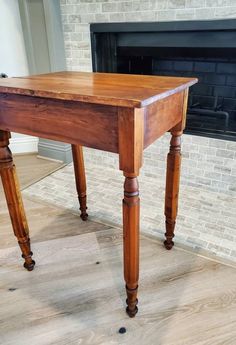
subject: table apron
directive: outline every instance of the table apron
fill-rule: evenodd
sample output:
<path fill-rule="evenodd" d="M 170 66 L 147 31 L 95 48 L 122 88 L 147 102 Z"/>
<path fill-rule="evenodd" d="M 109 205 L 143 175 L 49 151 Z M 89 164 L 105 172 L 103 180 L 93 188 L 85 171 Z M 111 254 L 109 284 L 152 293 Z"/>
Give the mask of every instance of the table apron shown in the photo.
<path fill-rule="evenodd" d="M 23 134 L 31 135 L 53 140 L 61 141 L 107 151 L 118 153 L 118 108 L 115 106 L 111 106 L 78 102 L 79 101 L 67 101 L 21 95 L 7 94 L 0 94 L 0 129 L 6 131 L 12 131 Z"/>
<path fill-rule="evenodd" d="M 144 143 L 144 148 L 148 147 L 151 144 L 176 125 L 180 123 L 180 127 L 184 129 L 184 124 L 186 113 L 186 108 L 185 103 L 187 91 L 183 91 L 165 98 L 148 106 L 145 108 Z"/>

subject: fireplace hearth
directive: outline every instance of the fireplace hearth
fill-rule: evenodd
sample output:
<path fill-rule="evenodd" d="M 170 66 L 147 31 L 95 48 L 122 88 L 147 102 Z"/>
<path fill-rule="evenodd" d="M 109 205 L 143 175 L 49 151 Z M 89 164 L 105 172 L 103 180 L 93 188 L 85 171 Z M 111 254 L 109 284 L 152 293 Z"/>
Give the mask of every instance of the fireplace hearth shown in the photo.
<path fill-rule="evenodd" d="M 175 76 L 198 77 L 199 83 L 192 87 L 190 92 L 187 116 L 187 126 L 185 132 L 193 134 L 236 141 L 236 25 L 235 20 L 218 20 L 216 21 L 201 21 L 137 23 L 109 23 L 91 24 L 91 31 L 93 70 L 99 72 L 110 72 Z"/>

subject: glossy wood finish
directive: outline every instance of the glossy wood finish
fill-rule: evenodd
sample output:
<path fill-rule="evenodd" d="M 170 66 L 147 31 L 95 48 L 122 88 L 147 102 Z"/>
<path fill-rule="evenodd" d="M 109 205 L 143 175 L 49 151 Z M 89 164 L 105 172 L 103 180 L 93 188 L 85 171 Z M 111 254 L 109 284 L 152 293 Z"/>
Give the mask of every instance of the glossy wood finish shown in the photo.
<path fill-rule="evenodd" d="M 124 276 L 126 284 L 127 300 L 127 307 L 126 311 L 130 317 L 134 317 L 138 311 L 137 304 L 138 303 L 137 296 L 138 289 L 139 269 L 139 229 L 140 209 L 139 188 L 137 178 L 135 177 L 126 176 L 124 186 L 123 213 L 123 221 L 124 257 Z"/>
<path fill-rule="evenodd" d="M 23 94 L 23 95 L 34 96 L 56 99 L 79 101 L 92 104 L 91 103 L 138 108 L 144 107 L 168 96 L 182 91 L 196 83 L 196 79 L 192 78 L 181 78 L 133 75 L 101 73 L 77 72 L 58 72 L 48 74 L 18 78 L 7 78 L 0 82 L 0 93 Z"/>
<path fill-rule="evenodd" d="M 164 242 L 165 248 L 168 250 L 172 249 L 174 244 L 173 240 L 176 221 L 178 210 L 179 185 L 180 183 L 181 161 L 181 138 L 183 131 L 185 127 L 186 120 L 187 104 L 188 94 L 188 90 L 183 91 L 183 97 L 182 108 L 179 109 L 179 112 L 182 112 L 181 119 L 170 131 L 171 133 L 170 148 L 167 157 L 166 181 L 165 198 L 165 215 L 166 219 L 165 223 L 166 227 L 166 234 L 165 232 L 166 239 Z"/>
<path fill-rule="evenodd" d="M 87 205 L 86 184 L 86 180 L 84 162 L 83 153 L 83 149 L 81 146 L 77 145 L 72 145 L 72 151 L 74 168 L 75 176 L 76 187 L 78 195 L 78 199 L 79 201 L 81 214 L 80 216 L 82 220 L 86 221 L 88 217 L 87 211 Z"/>
<path fill-rule="evenodd" d="M 143 154 L 144 132 L 144 113 L 143 109 L 119 108 L 118 113 L 118 127 L 119 135 L 118 133 L 119 149 L 119 167 L 123 172 L 128 173 L 135 176 L 139 175 L 139 169 L 141 168 L 143 161 Z"/>
<path fill-rule="evenodd" d="M 0 87 L 0 129 L 8 131 L 8 130 L 21 133 L 70 143 L 118 153 L 118 137 L 117 108 L 96 104 L 92 104 L 35 97 L 29 96 L 9 94 L 1 94 L 1 85 Z"/>
<path fill-rule="evenodd" d="M 137 312 L 137 296 L 139 269 L 139 208 L 138 183 L 137 179 L 143 160 L 143 150 L 167 131 L 171 129 L 173 137 L 168 162 L 166 197 L 167 236 L 168 247 L 172 244 L 173 228 L 177 212 L 177 196 L 179 176 L 179 138 L 184 127 L 188 87 L 197 82 L 194 78 L 179 78 L 91 73 L 67 72 L 60 72 L 44 75 L 11 79 L 0 81 L 0 129 L 4 138 L 12 131 L 68 142 L 72 144 L 77 189 L 83 219 L 87 219 L 86 206 L 86 186 L 82 150 L 81 146 L 87 146 L 93 148 L 119 153 L 119 167 L 125 175 L 123 209 L 124 251 L 124 273 L 127 295 L 127 312 L 132 318 Z M 14 222 L 24 218 L 19 216 L 18 207 L 14 202 L 14 198 L 18 199 L 16 203 L 21 205 L 20 209 L 23 210 L 19 195 L 16 191 L 7 196 L 8 200 L 13 203 L 15 211 L 11 212 Z M 2 174 L 5 189 L 12 188 L 16 185 L 15 176 L 8 176 Z M 3 149 L 0 164 L 2 171 L 4 167 L 4 158 L 7 151 L 7 142 L 2 140 Z M 26 259 L 31 260 L 28 243 Z"/>
<path fill-rule="evenodd" d="M 1 177 L 6 199 L 14 233 L 17 238 L 20 248 L 22 252 L 22 257 L 25 259 L 24 266 L 29 271 L 33 270 L 35 263 L 32 259 L 32 254 L 30 246 L 29 230 L 25 214 L 18 181 L 16 173 L 15 165 L 13 163 L 12 155 L 10 149 L 8 148 L 9 142 L 10 134 L 7 132 L 0 131 L 0 171 Z"/>
<path fill-rule="evenodd" d="M 171 128 L 176 125 L 182 120 L 183 108 L 183 104 L 185 97 L 185 91 L 169 96 L 158 102 L 152 104 L 145 109 L 145 122 L 144 143 L 144 147 L 147 147 L 164 134 Z"/>
<path fill-rule="evenodd" d="M 175 131 L 171 131 L 172 136 L 170 143 L 170 150 L 168 154 L 167 161 L 166 187 L 165 204 L 166 228 L 166 234 L 165 232 L 166 239 L 164 242 L 165 247 L 169 250 L 173 247 L 174 243 L 173 241 L 175 224 L 177 215 L 178 207 L 179 183 L 180 179 L 181 157 L 181 138 L 182 132 Z"/>

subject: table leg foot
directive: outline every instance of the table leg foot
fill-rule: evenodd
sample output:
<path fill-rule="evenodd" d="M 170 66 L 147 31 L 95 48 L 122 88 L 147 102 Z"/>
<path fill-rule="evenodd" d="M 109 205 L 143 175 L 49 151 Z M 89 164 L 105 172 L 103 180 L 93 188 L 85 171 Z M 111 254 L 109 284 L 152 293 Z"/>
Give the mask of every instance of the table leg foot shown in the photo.
<path fill-rule="evenodd" d="M 81 214 L 80 217 L 83 221 L 87 221 L 88 217 L 88 214 Z"/>
<path fill-rule="evenodd" d="M 166 221 L 165 223 L 166 229 L 164 245 L 167 250 L 171 250 L 174 245 L 173 239 L 175 235 L 174 236 L 174 231 L 175 227 L 178 208 L 179 183 L 180 179 L 181 157 L 181 137 L 182 131 L 171 130 L 172 135 L 170 143 L 170 150 L 167 157 L 167 168 L 166 183 L 165 206 L 165 211 Z"/>
<path fill-rule="evenodd" d="M 129 289 L 126 285 L 126 291 L 127 295 L 126 304 L 127 304 L 126 311 L 130 318 L 134 318 L 138 311 L 138 306 L 137 308 L 138 301 L 137 297 L 138 287 L 134 289 Z"/>
<path fill-rule="evenodd" d="M 23 265 L 28 271 L 32 271 L 33 270 L 35 265 L 35 261 L 32 258 L 33 253 L 31 250 L 30 245 L 30 241 L 29 237 L 24 237 L 26 238 L 20 238 L 18 239 L 18 243 L 21 249 L 22 253 L 22 257 L 25 261 Z"/>
<path fill-rule="evenodd" d="M 166 240 L 163 242 L 165 247 L 167 250 L 171 250 L 174 245 L 174 242 L 173 241 L 169 242 Z"/>
<path fill-rule="evenodd" d="M 35 263 L 32 259 L 32 254 L 30 244 L 29 231 L 27 221 L 24 210 L 23 202 L 21 197 L 21 193 L 16 172 L 15 164 L 14 166 L 12 156 L 10 149 L 8 147 L 9 143 L 10 133 L 8 132 L 0 131 L 0 172 L 5 195 L 6 199 L 14 233 L 17 238 L 22 254 L 22 256 L 25 260 L 24 267 L 29 270 L 33 270 Z"/>
<path fill-rule="evenodd" d="M 80 217 L 83 221 L 87 221 L 88 217 L 88 214 L 86 210 L 87 210 L 86 203 L 87 205 L 87 200 L 85 199 L 87 199 L 86 195 L 82 197 L 78 197 L 80 206 L 80 210 L 81 212 Z"/>
<path fill-rule="evenodd" d="M 33 259 L 31 264 L 27 264 L 26 261 L 23 266 L 25 266 L 23 267 L 29 271 L 33 271 L 35 265 L 35 261 Z"/>
<path fill-rule="evenodd" d="M 171 222 L 170 220 L 166 220 L 166 231 L 165 235 L 166 239 L 164 242 L 164 245 L 167 250 L 171 250 L 174 245 L 174 243 L 173 239 L 175 235 L 174 234 L 175 222 Z"/>

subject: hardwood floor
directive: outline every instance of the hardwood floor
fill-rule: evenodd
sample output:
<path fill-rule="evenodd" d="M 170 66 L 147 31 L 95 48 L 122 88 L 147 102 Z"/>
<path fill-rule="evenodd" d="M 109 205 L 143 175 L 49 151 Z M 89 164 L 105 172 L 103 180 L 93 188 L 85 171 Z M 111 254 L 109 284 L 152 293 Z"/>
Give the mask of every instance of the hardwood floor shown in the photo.
<path fill-rule="evenodd" d="M 141 237 L 141 265 L 139 295 L 139 312 L 135 319 L 131 319 L 124 313 L 125 291 L 123 280 L 122 255 L 122 230 L 90 221 L 84 223 L 79 216 L 51 205 L 47 205 L 24 197 L 31 232 L 32 244 L 36 266 L 34 272 L 28 272 L 23 269 L 19 249 L 13 234 L 1 191 L 0 194 L 0 344 L 7 345 L 114 345 L 118 344 L 155 345 L 234 345 L 236 337 L 236 270 L 232 267 L 216 262 L 176 248 L 169 252 L 156 241 Z M 126 327 L 126 333 L 119 334 L 120 327 Z"/>
<path fill-rule="evenodd" d="M 36 154 L 29 154 L 25 155 L 14 155 L 14 162 L 17 168 L 17 172 L 20 180 L 21 190 L 36 182 L 53 172 L 60 168 L 64 166 L 64 164 L 58 161 L 54 161 L 46 159 L 38 158 Z M 2 184 L 0 184 L 0 189 L 2 189 Z"/>

